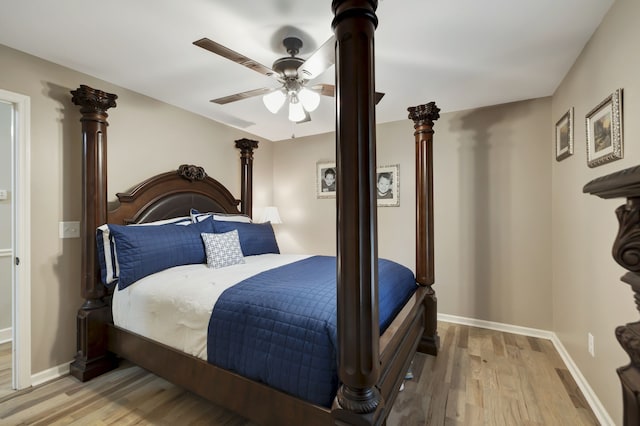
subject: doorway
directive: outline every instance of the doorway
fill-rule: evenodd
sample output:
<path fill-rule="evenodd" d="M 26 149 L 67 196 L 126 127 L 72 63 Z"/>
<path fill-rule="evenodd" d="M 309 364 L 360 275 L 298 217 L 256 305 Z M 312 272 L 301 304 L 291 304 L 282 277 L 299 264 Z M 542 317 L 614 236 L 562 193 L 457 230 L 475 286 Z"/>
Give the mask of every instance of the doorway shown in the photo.
<path fill-rule="evenodd" d="M 0 341 L 10 342 L 9 354 L 11 367 L 11 378 L 9 390 L 22 389 L 31 386 L 30 273 L 30 173 L 29 169 L 30 137 L 30 97 L 0 89 L 0 164 L 0 240 L 0 298 L 4 301 L 0 307 L 5 314 L 0 314 Z"/>

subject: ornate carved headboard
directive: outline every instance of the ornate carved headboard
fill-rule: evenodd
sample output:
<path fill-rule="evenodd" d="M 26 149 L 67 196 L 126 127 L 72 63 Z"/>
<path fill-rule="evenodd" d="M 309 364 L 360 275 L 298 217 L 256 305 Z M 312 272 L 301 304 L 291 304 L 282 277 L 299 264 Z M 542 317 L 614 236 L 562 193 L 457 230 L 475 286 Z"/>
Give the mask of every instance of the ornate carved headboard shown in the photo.
<path fill-rule="evenodd" d="M 149 179 L 139 184 L 129 192 L 116 194 L 120 204 L 107 215 L 107 223 L 118 223 L 122 224 L 141 223 L 181 216 L 188 216 L 190 208 L 194 208 L 204 212 L 240 213 L 239 206 L 240 202 L 218 181 L 208 176 L 202 167 L 184 164 L 179 167 L 177 171 L 160 174 Z"/>

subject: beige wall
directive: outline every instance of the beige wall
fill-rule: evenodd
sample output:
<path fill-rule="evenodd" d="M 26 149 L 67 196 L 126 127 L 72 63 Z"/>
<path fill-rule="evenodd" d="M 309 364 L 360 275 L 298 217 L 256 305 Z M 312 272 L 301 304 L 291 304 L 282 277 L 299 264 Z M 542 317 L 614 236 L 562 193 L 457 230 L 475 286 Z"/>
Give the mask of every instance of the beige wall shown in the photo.
<path fill-rule="evenodd" d="M 614 211 L 624 200 L 605 200 L 582 193 L 582 187 L 593 178 L 636 165 L 640 162 L 640 125 L 636 117 L 640 116 L 640 57 L 637 52 L 640 35 L 640 3 L 636 0 L 617 0 L 554 95 L 552 100 L 553 124 L 571 107 L 575 107 L 575 155 L 556 163 L 553 152 L 549 151 L 549 160 L 552 164 L 553 298 L 554 329 L 616 424 L 622 424 L 622 405 L 620 385 L 614 369 L 628 363 L 628 358 L 615 339 L 614 332 L 616 326 L 637 320 L 638 316 L 630 287 L 618 280 L 625 271 L 612 260 L 611 246 L 618 229 Z M 617 88 L 624 88 L 623 110 L 624 122 L 624 158 L 592 169 L 587 167 L 586 152 L 585 115 Z M 590 331 L 595 336 L 595 357 L 590 356 L 587 349 L 587 335 Z"/>
<path fill-rule="evenodd" d="M 253 136 L 105 82 L 0 45 L 0 88 L 31 97 L 31 248 L 32 374 L 71 361 L 76 349 L 76 313 L 82 302 L 79 289 L 80 269 L 80 248 L 79 239 L 58 239 L 58 221 L 80 220 L 81 158 L 80 114 L 78 107 L 72 105 L 70 91 L 84 84 L 119 95 L 118 107 L 109 111 L 108 146 L 109 198 L 153 174 L 175 169 L 182 163 L 198 164 L 228 187 L 236 197 L 240 196 L 240 171 L 239 154 L 232 141 L 244 137 L 258 139 Z M 263 140 L 255 155 L 255 208 L 271 203 L 271 171 L 272 157 L 271 142 Z"/>
<path fill-rule="evenodd" d="M 444 114 L 435 124 L 434 150 L 436 266 L 436 285 L 441 313 L 551 330 L 550 215 L 550 169 L 548 136 L 551 100 L 544 98 L 473 110 Z M 335 199 L 317 199 L 315 193 L 315 165 L 317 161 L 335 159 L 334 134 L 323 135 L 274 143 L 274 201 L 279 208 L 284 223 L 278 227 L 278 237 L 283 251 L 335 254 Z M 400 207 L 378 207 L 379 231 L 379 254 L 415 268 L 415 203 L 413 122 L 407 120 L 377 126 L 378 165 L 400 164 Z"/>
<path fill-rule="evenodd" d="M 550 288 L 550 166 L 548 160 L 548 146 L 544 142 L 550 115 L 550 98 L 544 98 L 466 111 L 444 114 L 436 126 L 434 157 L 435 162 L 436 242 L 439 312 L 466 317 L 547 330 L 551 328 Z"/>

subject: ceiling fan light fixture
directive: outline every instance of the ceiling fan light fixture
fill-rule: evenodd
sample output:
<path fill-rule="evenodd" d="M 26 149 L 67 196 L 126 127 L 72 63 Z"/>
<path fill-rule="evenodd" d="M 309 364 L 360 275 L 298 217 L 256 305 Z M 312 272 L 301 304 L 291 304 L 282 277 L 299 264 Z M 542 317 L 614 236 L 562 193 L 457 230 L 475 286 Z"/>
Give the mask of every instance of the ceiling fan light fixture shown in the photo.
<path fill-rule="evenodd" d="M 306 115 L 302 104 L 294 94 L 290 100 L 289 106 L 289 110 L 288 119 L 293 122 L 297 122 L 305 119 Z"/>
<path fill-rule="evenodd" d="M 317 93 L 304 87 L 298 92 L 298 97 L 304 108 L 307 112 L 311 112 L 315 110 L 319 106 L 320 100 L 320 95 Z"/>
<path fill-rule="evenodd" d="M 287 97 L 283 90 L 277 90 L 268 94 L 263 97 L 263 102 L 267 109 L 274 114 L 275 114 L 281 109 L 284 104 Z"/>

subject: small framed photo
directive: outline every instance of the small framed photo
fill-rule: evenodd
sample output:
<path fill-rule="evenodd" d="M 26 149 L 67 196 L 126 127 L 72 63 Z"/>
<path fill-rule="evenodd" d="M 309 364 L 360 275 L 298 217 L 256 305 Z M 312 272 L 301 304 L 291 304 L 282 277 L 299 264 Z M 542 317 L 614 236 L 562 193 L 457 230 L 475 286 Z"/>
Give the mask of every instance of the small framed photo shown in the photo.
<path fill-rule="evenodd" d="M 623 149 L 622 106 L 622 89 L 617 89 L 593 109 L 586 115 L 587 155 L 588 167 L 596 167 L 615 160 L 623 158 Z"/>
<path fill-rule="evenodd" d="M 555 138 L 556 142 L 556 160 L 560 161 L 572 155 L 574 150 L 574 109 L 572 106 L 560 119 L 556 124 L 556 134 Z"/>
<path fill-rule="evenodd" d="M 317 198 L 335 198 L 336 196 L 337 171 L 335 162 L 318 162 L 316 166 L 316 188 Z"/>
<path fill-rule="evenodd" d="M 376 169 L 377 203 L 378 207 L 384 207 L 389 206 L 396 207 L 400 205 L 399 198 L 399 192 L 400 186 L 399 177 L 399 165 L 391 165 L 387 166 L 381 166 Z"/>

